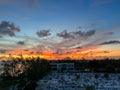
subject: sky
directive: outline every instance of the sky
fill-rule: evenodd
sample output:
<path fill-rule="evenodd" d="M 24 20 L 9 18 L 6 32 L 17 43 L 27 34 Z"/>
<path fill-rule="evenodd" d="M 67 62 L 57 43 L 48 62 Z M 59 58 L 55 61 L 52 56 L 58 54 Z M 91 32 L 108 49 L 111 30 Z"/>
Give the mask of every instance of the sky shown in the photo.
<path fill-rule="evenodd" d="M 68 58 L 79 59 L 83 58 L 88 59 L 96 58 L 94 59 L 107 58 L 105 57 L 112 58 L 120 58 L 120 0 L 0 0 L 0 59 L 5 59 L 5 58 L 9 59 L 10 56 L 15 57 L 20 57 L 22 53 L 23 57 L 35 57 L 40 56 L 41 58 L 54 59 L 59 59 Z"/>

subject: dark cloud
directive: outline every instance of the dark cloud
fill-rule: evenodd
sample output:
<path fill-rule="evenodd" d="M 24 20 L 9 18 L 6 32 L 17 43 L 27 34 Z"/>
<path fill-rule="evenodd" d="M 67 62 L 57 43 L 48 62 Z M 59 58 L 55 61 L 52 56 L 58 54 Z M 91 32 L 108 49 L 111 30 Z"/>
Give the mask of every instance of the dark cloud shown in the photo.
<path fill-rule="evenodd" d="M 79 31 L 72 32 L 73 34 L 83 36 L 84 34 L 84 32 L 83 32 L 79 30 Z"/>
<path fill-rule="evenodd" d="M 80 38 L 78 37 L 83 38 L 87 38 L 95 34 L 96 31 L 94 30 L 90 30 L 86 32 L 83 32 L 79 30 L 80 31 L 69 32 L 66 30 L 63 31 L 59 33 L 57 33 L 57 36 L 64 38 L 76 38 L 74 37 Z"/>
<path fill-rule="evenodd" d="M 70 33 L 66 30 L 65 30 L 59 33 L 57 33 L 57 36 L 67 39 L 65 38 L 73 38 L 74 36 L 70 34 L 72 33 Z"/>
<path fill-rule="evenodd" d="M 87 38 L 95 34 L 96 31 L 94 30 L 90 30 L 86 32 L 83 32 L 79 30 L 80 31 L 73 32 L 76 37 L 76 35 L 82 38 Z"/>
<path fill-rule="evenodd" d="M 51 35 L 50 30 L 41 30 L 36 32 L 37 36 L 41 38 L 44 37 Z"/>
<path fill-rule="evenodd" d="M 25 42 L 24 41 L 20 41 L 16 43 L 19 45 L 25 45 Z"/>
<path fill-rule="evenodd" d="M 6 35 L 11 36 L 9 37 L 15 36 L 15 32 L 20 32 L 20 28 L 16 26 L 15 25 L 13 22 L 6 21 L 2 21 L 0 24 L 0 36 L 3 37 Z"/>
<path fill-rule="evenodd" d="M 95 34 L 95 30 L 90 30 L 86 32 L 83 32 L 79 30 L 80 31 L 72 32 L 76 35 L 79 35 L 81 37 L 87 37 L 91 36 Z"/>
<path fill-rule="evenodd" d="M 90 36 L 94 35 L 96 31 L 95 30 L 91 30 L 87 32 L 86 31 L 85 36 Z"/>
<path fill-rule="evenodd" d="M 63 39 L 61 42 L 54 44 L 53 45 L 56 50 L 61 49 L 60 51 L 66 50 L 69 49 L 74 48 L 78 46 L 81 46 L 77 48 L 81 49 L 82 42 L 83 44 L 85 40 L 86 41 L 90 40 L 89 36 L 90 37 L 93 36 L 93 34 L 94 36 L 96 31 L 94 30 L 90 30 L 86 32 L 84 32 L 80 30 L 72 32 L 67 32 L 69 31 L 65 30 L 59 33 L 57 33 L 58 38 L 59 37 L 62 37 Z"/>
<path fill-rule="evenodd" d="M 103 45 L 116 44 L 120 44 L 120 41 L 116 40 L 111 40 L 113 41 L 104 42 L 99 45 Z"/>
<path fill-rule="evenodd" d="M 0 53 L 6 53 L 6 50 L 0 50 Z"/>

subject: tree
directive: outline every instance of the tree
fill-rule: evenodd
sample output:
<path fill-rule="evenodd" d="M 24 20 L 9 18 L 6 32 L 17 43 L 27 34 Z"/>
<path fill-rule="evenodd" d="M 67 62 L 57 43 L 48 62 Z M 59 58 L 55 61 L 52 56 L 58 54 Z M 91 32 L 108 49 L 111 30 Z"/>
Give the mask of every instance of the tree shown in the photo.
<path fill-rule="evenodd" d="M 15 85 L 16 83 L 19 89 L 20 89 L 24 87 L 25 89 L 26 90 L 30 90 L 28 89 L 32 86 L 30 85 L 33 85 L 35 89 L 36 83 L 39 79 L 41 79 L 51 71 L 50 66 L 48 61 L 44 59 L 36 58 L 38 59 L 32 59 L 22 60 L 18 59 L 20 60 L 15 60 L 4 62 L 3 67 L 4 65 L 4 73 L 1 75 L 3 82 L 6 81 L 16 82 Z M 34 90 L 33 88 L 32 90 Z"/>

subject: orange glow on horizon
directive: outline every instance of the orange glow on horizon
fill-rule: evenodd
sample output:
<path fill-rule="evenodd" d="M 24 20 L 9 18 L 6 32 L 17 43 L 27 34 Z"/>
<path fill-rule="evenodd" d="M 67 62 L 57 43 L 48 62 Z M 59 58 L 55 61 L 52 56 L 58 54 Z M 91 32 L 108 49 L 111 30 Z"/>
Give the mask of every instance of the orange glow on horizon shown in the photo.
<path fill-rule="evenodd" d="M 84 49 L 80 51 L 79 49 L 79 51 L 75 49 L 71 50 L 71 51 L 68 55 L 67 53 L 59 54 L 54 54 L 53 52 L 49 51 L 45 51 L 40 54 L 38 54 L 36 50 L 31 50 L 27 51 L 19 50 L 10 51 L 4 54 L 0 54 L 0 57 L 2 57 L 7 60 L 9 60 L 9 58 L 18 58 L 23 57 L 24 59 L 27 58 L 33 58 L 31 57 L 38 58 L 36 57 L 44 58 L 50 60 L 54 60 L 63 59 L 68 57 L 72 59 L 84 59 L 82 58 L 87 59 L 95 59 L 109 57 L 107 58 L 111 57 L 118 58 L 120 55 L 120 50 L 115 50 L 108 52 L 104 52 L 106 51 L 99 50 L 95 48 L 90 49 L 90 51 L 87 47 L 87 49 Z"/>

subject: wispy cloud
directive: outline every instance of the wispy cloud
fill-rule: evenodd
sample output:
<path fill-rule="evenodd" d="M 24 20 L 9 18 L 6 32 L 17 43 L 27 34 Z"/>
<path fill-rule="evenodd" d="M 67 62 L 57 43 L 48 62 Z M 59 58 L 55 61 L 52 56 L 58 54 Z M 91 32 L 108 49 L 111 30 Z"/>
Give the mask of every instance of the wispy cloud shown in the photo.
<path fill-rule="evenodd" d="M 103 45 L 116 44 L 120 44 L 120 41 L 118 40 L 111 40 L 113 41 L 104 42 L 99 45 Z"/>
<path fill-rule="evenodd" d="M 69 38 L 77 38 L 75 37 L 79 38 L 77 37 L 82 38 L 87 38 L 95 34 L 96 31 L 94 30 L 90 30 L 86 32 L 83 32 L 79 30 L 80 31 L 69 32 L 66 30 L 63 31 L 59 33 L 57 33 L 57 36 L 64 38 L 64 39 Z"/>
<path fill-rule="evenodd" d="M 36 35 L 39 37 L 33 36 L 21 36 L 9 37 L 12 38 L 19 38 L 17 39 L 21 41 L 14 41 L 13 39 L 14 43 L 10 45 L 9 46 L 11 46 L 7 49 L 12 49 L 14 50 L 18 48 L 24 50 L 22 51 L 26 50 L 26 52 L 30 52 L 27 50 L 36 50 L 37 54 L 46 52 L 50 52 L 56 54 L 68 54 L 73 54 L 78 52 L 81 53 L 85 54 L 89 54 L 100 47 L 102 45 L 107 43 L 100 43 L 106 40 L 108 39 L 106 38 L 107 36 L 109 41 L 110 39 L 108 38 L 114 34 L 112 31 L 99 31 L 92 29 L 93 30 L 88 30 L 84 31 L 81 29 L 75 31 L 69 32 L 68 30 L 64 30 L 60 32 L 56 33 L 56 35 L 54 36 L 51 35 L 51 30 L 48 30 L 44 29 L 36 32 Z M 8 47 L 8 45 L 3 44 L 3 45 L 0 44 L 1 45 L 1 49 L 4 48 Z M 102 51 L 102 53 L 110 53 L 106 51 L 104 51 L 106 52 Z M 120 43 L 120 42 L 114 42 L 115 43 Z M 27 40 L 27 44 L 26 42 Z M 113 41 L 111 42 L 113 43 Z M 58 39 L 55 39 L 56 38 Z"/>
<path fill-rule="evenodd" d="M 75 36 L 86 38 L 87 38 L 94 35 L 96 31 L 94 30 L 90 30 L 86 32 L 83 32 L 79 30 L 80 31 L 72 32 Z"/>
<path fill-rule="evenodd" d="M 84 32 L 81 30 L 70 32 L 67 31 L 69 30 L 64 30 L 61 32 L 56 33 L 57 38 L 58 37 L 57 41 L 55 40 L 51 37 L 51 39 L 47 38 L 45 39 L 41 39 L 40 44 L 39 43 L 37 47 L 36 45 L 36 49 L 43 51 L 53 51 L 55 53 L 59 53 L 59 54 L 67 51 L 68 53 L 71 50 L 75 49 L 81 52 L 85 51 L 86 49 L 84 48 L 87 48 L 88 52 L 90 50 L 97 49 L 100 45 L 98 44 L 104 40 L 107 40 L 108 38 L 114 34 L 115 33 L 108 31 L 104 32 L 100 31 L 102 32 L 97 32 L 96 30 L 92 30 L 84 31 Z M 48 34 L 40 34 L 41 37 L 48 36 L 50 35 Z M 56 42 L 59 40 L 60 38 L 60 42 Z M 55 36 L 54 38 L 56 38 Z M 80 48 L 77 48 L 78 47 Z"/>
<path fill-rule="evenodd" d="M 17 44 L 20 45 L 25 45 L 25 42 L 23 41 L 18 41 Z"/>

